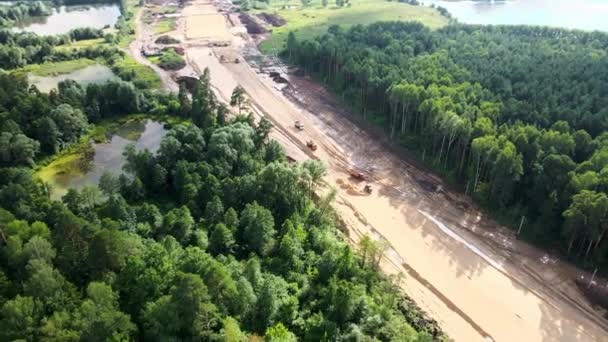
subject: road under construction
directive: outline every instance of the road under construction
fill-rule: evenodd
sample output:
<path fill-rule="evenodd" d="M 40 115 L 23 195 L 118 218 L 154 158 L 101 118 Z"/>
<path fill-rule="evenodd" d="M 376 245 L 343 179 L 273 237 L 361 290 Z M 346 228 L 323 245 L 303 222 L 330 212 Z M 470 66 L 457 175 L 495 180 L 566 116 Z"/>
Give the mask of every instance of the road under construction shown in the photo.
<path fill-rule="evenodd" d="M 312 158 L 323 161 L 328 169 L 321 192 L 338 189 L 334 207 L 352 242 L 356 243 L 365 234 L 383 242 L 388 246 L 380 266 L 388 274 L 403 274 L 399 285 L 425 311 L 436 320 L 449 336 L 458 341 L 607 341 L 608 321 L 588 303 L 574 284 L 574 279 L 584 273 L 548 254 L 515 238 L 511 231 L 497 224 L 461 194 L 454 192 L 437 176 L 406 155 L 395 152 L 381 136 L 360 128 L 353 116 L 322 86 L 305 77 L 297 75 L 274 58 L 261 55 L 256 46 L 257 39 L 250 36 L 228 3 L 197 0 L 185 4 L 178 21 L 177 30 L 168 34 L 180 39 L 188 65 L 182 73 L 199 74 L 205 67 L 210 69 L 212 87 L 221 101 L 228 102 L 234 88 L 240 84 L 247 93 L 252 111 L 259 117 L 265 117 L 273 123 L 272 138 L 282 143 L 291 159 L 301 161 Z M 139 18 L 137 22 L 137 38 L 128 50 L 138 56 L 141 47 L 155 37 Z M 176 91 L 175 75 L 155 67 L 169 91 Z M 277 73 L 288 82 L 275 82 Z M 318 147 L 313 151 L 307 144 L 310 140 Z M 370 192 L 360 190 L 362 185 L 370 185 Z M 365 183 L 353 176 L 353 172 L 365 179 Z M 293 125 L 297 120 L 304 129 Z"/>

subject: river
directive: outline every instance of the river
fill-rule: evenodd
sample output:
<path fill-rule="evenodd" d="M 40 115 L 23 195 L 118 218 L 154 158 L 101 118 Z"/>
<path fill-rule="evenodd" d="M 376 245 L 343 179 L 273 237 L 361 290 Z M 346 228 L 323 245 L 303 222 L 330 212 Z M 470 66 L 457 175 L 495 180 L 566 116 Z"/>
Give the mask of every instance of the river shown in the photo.
<path fill-rule="evenodd" d="M 115 24 L 120 14 L 120 9 L 117 3 L 112 4 L 75 5 L 55 7 L 51 16 L 33 17 L 16 23 L 13 30 L 18 31 L 26 31 L 33 32 L 39 35 L 49 35 L 64 34 L 75 28 L 88 27 L 98 28 L 111 27 Z"/>
<path fill-rule="evenodd" d="M 572 29 L 608 31 L 608 0 L 522 0 L 500 1 L 468 1 L 422 0 L 427 5 L 432 3 L 445 8 L 460 22 L 474 24 L 519 25 L 533 25 L 570 28 Z"/>
<path fill-rule="evenodd" d="M 147 149 L 154 153 L 158 150 L 161 141 L 167 132 L 162 123 L 150 120 L 135 120 L 122 125 L 112 131 L 109 135 L 107 142 L 101 143 L 92 143 L 89 153 L 77 153 L 65 156 L 57 159 L 37 172 L 37 175 L 51 186 L 53 199 L 60 199 L 71 188 L 79 189 L 87 185 L 96 185 L 104 172 L 109 171 L 117 175 L 121 174 L 125 159 L 122 153 L 127 144 L 134 144 L 138 150 Z"/>

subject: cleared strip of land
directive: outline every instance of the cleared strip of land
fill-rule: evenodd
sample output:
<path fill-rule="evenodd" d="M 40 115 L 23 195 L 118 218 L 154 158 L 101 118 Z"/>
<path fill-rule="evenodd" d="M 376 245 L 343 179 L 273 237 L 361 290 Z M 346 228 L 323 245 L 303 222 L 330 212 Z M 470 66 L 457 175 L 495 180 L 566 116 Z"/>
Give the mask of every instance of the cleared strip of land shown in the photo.
<path fill-rule="evenodd" d="M 484 341 L 490 338 L 496 341 L 605 341 L 607 321 L 590 307 L 574 287 L 563 264 L 542 264 L 543 253 L 511 237 L 472 206 L 462 206 L 460 195 L 451 193 L 439 194 L 422 187 L 420 180 L 440 181 L 411 161 L 403 160 L 387 150 L 377 139 L 346 119 L 349 115 L 329 93 L 319 85 L 307 79 L 290 75 L 290 90 L 279 92 L 270 79 L 243 61 L 244 52 L 255 50 L 249 40 L 243 45 L 211 49 L 205 48 L 200 37 L 223 37 L 236 29 L 218 20 L 208 25 L 203 24 L 195 29 L 187 24 L 179 27 L 188 39 L 184 44 L 189 61 L 199 73 L 207 66 L 210 70 L 212 83 L 220 98 L 226 101 L 236 84 L 243 86 L 251 100 L 253 110 L 259 115 L 266 115 L 275 126 L 271 136 L 283 144 L 291 156 L 298 160 L 314 157 L 323 161 L 330 167 L 325 182 L 338 190 L 335 208 L 348 230 L 350 239 L 355 242 L 364 234 L 388 241 L 389 248 L 381 265 L 388 274 L 405 274 L 400 284 L 409 295 L 440 324 L 453 339 L 460 341 Z M 370 173 L 374 193 L 368 196 L 355 194 L 342 184 L 358 185 L 348 180 L 348 171 L 356 166 Z M 186 20 L 209 16 L 225 17 L 218 12 L 212 13 L 208 2 L 194 2 L 185 8 Z M 312 139 L 320 146 L 314 154 L 306 148 L 305 141 Z M 295 119 L 303 122 L 306 129 L 302 132 L 293 127 Z M 228 61 L 239 59 L 240 63 L 219 61 L 221 55 Z M 237 42 L 241 39 L 233 36 L 231 41 Z M 379 7 L 385 2 L 374 1 Z"/>

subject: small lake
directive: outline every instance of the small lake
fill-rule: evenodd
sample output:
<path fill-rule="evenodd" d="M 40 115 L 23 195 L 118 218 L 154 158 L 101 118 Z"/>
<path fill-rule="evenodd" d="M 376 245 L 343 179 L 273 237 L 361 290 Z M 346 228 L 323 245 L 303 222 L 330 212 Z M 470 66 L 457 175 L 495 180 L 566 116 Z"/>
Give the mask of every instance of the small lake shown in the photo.
<path fill-rule="evenodd" d="M 112 71 L 109 67 L 99 64 L 94 64 L 70 73 L 53 76 L 39 76 L 31 74 L 27 76 L 29 83 L 36 86 L 42 93 L 49 93 L 52 89 L 56 89 L 59 82 L 69 79 L 75 80 L 84 85 L 92 83 L 101 83 L 110 80 L 117 80 L 119 79 Z"/>
<path fill-rule="evenodd" d="M 557 27 L 563 27 L 590 31 L 595 30 L 608 31 L 608 0 L 522 0 L 500 1 L 468 1 L 422 0 L 427 5 L 433 3 L 446 9 L 460 22 L 474 24 L 515 25 L 535 25 Z"/>
<path fill-rule="evenodd" d="M 114 131 L 105 143 L 93 143 L 90 152 L 72 159 L 67 164 L 56 168 L 65 170 L 55 174 L 46 181 L 52 185 L 52 198 L 59 200 L 71 188 L 79 189 L 87 185 L 97 185 L 101 176 L 105 171 L 109 171 L 117 175 L 121 175 L 125 159 L 122 154 L 125 147 L 130 144 L 134 144 L 138 150 L 147 149 L 154 153 L 158 150 L 161 140 L 167 133 L 163 123 L 150 120 L 141 121 L 137 120 L 122 125 Z M 52 162 L 49 166 L 53 166 Z"/>
<path fill-rule="evenodd" d="M 53 12 L 50 16 L 38 17 L 32 17 L 16 23 L 13 30 L 18 31 L 26 31 L 33 32 L 39 35 L 54 35 L 66 33 L 73 29 L 84 27 L 102 28 L 108 25 L 112 27 L 116 22 L 121 13 L 118 4 L 94 4 L 90 5 L 78 5 L 62 6 L 53 8 Z"/>

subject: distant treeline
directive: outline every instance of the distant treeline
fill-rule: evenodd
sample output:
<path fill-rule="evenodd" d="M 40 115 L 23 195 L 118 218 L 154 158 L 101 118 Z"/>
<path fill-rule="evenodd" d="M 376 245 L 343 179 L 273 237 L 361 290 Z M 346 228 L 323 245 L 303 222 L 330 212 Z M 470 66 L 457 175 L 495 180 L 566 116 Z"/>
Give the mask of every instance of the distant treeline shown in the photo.
<path fill-rule="evenodd" d="M 383 127 L 392 140 L 420 153 L 420 157 L 445 174 L 480 203 L 496 212 L 503 219 L 518 224 L 522 215 L 526 216 L 524 237 L 559 248 L 574 259 L 601 266 L 608 266 L 608 242 L 605 236 L 608 229 L 608 82 L 608 34 L 522 26 L 476 26 L 452 24 L 435 32 L 417 23 L 387 22 L 363 26 L 355 26 L 346 31 L 334 26 L 324 35 L 312 40 L 298 42 L 291 33 L 283 56 L 321 78 L 337 93 L 350 102 L 363 118 Z"/>
<path fill-rule="evenodd" d="M 22 2 L 14 3 L 10 5 L 4 5 L 0 2 L 0 26 L 7 26 L 15 22 L 34 16 L 49 16 L 52 12 L 52 8 L 46 4 L 40 1 L 36 1 L 34 2 Z"/>
<path fill-rule="evenodd" d="M 12 69 L 21 67 L 27 64 L 40 63 L 51 61 L 59 61 L 86 57 L 93 58 L 107 55 L 111 51 L 118 51 L 118 48 L 100 47 L 94 46 L 87 49 L 81 49 L 73 51 L 55 50 L 56 46 L 70 43 L 71 41 L 75 41 L 103 37 L 103 33 L 101 29 L 83 28 L 79 28 L 73 30 L 66 34 L 51 36 L 39 36 L 33 33 L 27 32 L 18 33 L 7 30 L 0 30 L 0 68 L 5 69 Z"/>

